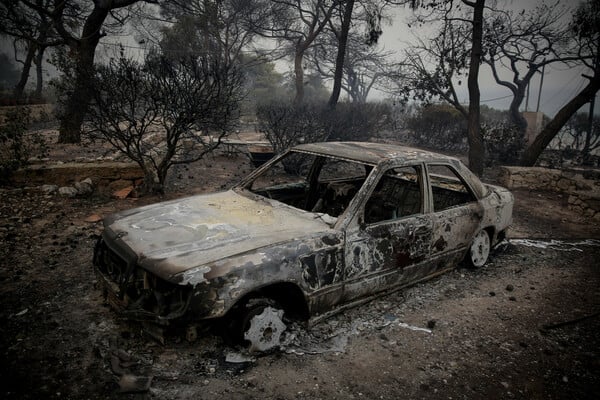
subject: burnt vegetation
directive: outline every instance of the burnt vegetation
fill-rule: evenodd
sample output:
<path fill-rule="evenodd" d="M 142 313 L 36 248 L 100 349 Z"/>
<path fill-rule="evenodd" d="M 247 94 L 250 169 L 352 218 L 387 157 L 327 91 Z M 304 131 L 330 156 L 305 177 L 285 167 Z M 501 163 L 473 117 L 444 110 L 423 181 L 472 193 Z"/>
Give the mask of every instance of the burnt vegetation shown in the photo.
<path fill-rule="evenodd" d="M 127 59 L 121 55 L 105 66 L 98 67 L 92 81 L 92 99 L 85 126 L 86 133 L 94 139 L 106 141 L 138 164 L 145 174 L 144 184 L 147 191 L 163 191 L 169 169 L 174 165 L 194 162 L 199 160 L 218 146 L 224 136 L 234 128 L 239 116 L 239 105 L 242 95 L 242 76 L 238 66 L 230 64 L 218 57 L 198 57 L 182 56 L 174 60 L 157 53 L 151 53 L 142 64 Z"/>

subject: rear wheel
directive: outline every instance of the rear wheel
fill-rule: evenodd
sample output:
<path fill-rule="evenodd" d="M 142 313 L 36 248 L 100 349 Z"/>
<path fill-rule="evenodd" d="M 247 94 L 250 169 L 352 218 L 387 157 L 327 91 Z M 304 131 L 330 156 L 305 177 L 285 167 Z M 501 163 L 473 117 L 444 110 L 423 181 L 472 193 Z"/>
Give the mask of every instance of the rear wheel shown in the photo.
<path fill-rule="evenodd" d="M 473 239 L 467 258 L 471 266 L 476 267 L 481 267 L 487 262 L 490 251 L 490 238 L 488 232 L 484 230 L 482 230 L 477 233 Z"/>

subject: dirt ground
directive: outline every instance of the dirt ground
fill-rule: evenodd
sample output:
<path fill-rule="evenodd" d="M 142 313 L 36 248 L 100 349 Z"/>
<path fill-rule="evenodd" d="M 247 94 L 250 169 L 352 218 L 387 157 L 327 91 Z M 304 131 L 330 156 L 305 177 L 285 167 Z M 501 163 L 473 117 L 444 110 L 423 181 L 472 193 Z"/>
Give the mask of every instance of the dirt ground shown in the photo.
<path fill-rule="evenodd" d="M 516 203 L 510 241 L 495 250 L 488 265 L 475 271 L 461 266 L 447 274 L 340 314 L 307 331 L 299 326 L 290 327 L 283 350 L 251 358 L 225 345 L 219 337 L 205 332 L 193 344 L 178 336 L 169 337 L 165 345 L 160 345 L 120 319 L 104 303 L 95 283 L 91 262 L 94 241 L 101 231 L 101 224 L 84 221 L 92 214 L 105 216 L 113 212 L 171 198 L 225 188 L 252 169 L 247 157 L 219 154 L 190 167 L 180 167 L 171 174 L 169 195 L 120 200 L 97 196 L 70 199 L 42 193 L 38 188 L 0 188 L 0 370 L 2 399 L 39 398 L 278 399 L 395 399 L 399 398 L 452 399 L 508 398 L 523 399 L 600 399 L 600 226 L 567 210 L 566 196 L 525 190 L 515 191 Z M 135 394 L 119 393 L 121 375 L 151 379 L 148 391 Z M 97 150 L 75 146 L 67 151 L 54 148 L 50 156 L 94 156 Z"/>

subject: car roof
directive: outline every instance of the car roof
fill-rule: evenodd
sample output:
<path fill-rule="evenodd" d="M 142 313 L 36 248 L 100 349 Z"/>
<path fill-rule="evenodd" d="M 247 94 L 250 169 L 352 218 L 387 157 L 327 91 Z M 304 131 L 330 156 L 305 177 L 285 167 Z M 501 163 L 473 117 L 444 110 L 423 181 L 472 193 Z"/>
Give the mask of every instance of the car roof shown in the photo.
<path fill-rule="evenodd" d="M 376 165 L 383 161 L 390 160 L 396 160 L 400 162 L 419 161 L 456 161 L 456 158 L 432 152 L 409 147 L 389 144 L 366 142 L 322 142 L 318 143 L 303 144 L 293 147 L 292 150 L 319 154 L 333 156 L 365 163 Z"/>

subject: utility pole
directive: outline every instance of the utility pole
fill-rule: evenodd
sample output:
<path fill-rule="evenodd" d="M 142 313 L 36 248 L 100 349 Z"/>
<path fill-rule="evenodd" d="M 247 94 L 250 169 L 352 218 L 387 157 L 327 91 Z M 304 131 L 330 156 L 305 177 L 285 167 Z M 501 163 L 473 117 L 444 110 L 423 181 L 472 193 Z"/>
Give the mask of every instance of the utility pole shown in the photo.
<path fill-rule="evenodd" d="M 528 107 L 530 92 L 530 83 L 527 84 L 526 99 L 525 112 L 528 112 Z"/>
<path fill-rule="evenodd" d="M 545 71 L 545 63 L 542 68 L 540 83 L 539 91 L 538 96 L 536 109 L 536 113 L 539 112 L 540 102 L 543 84 Z"/>

